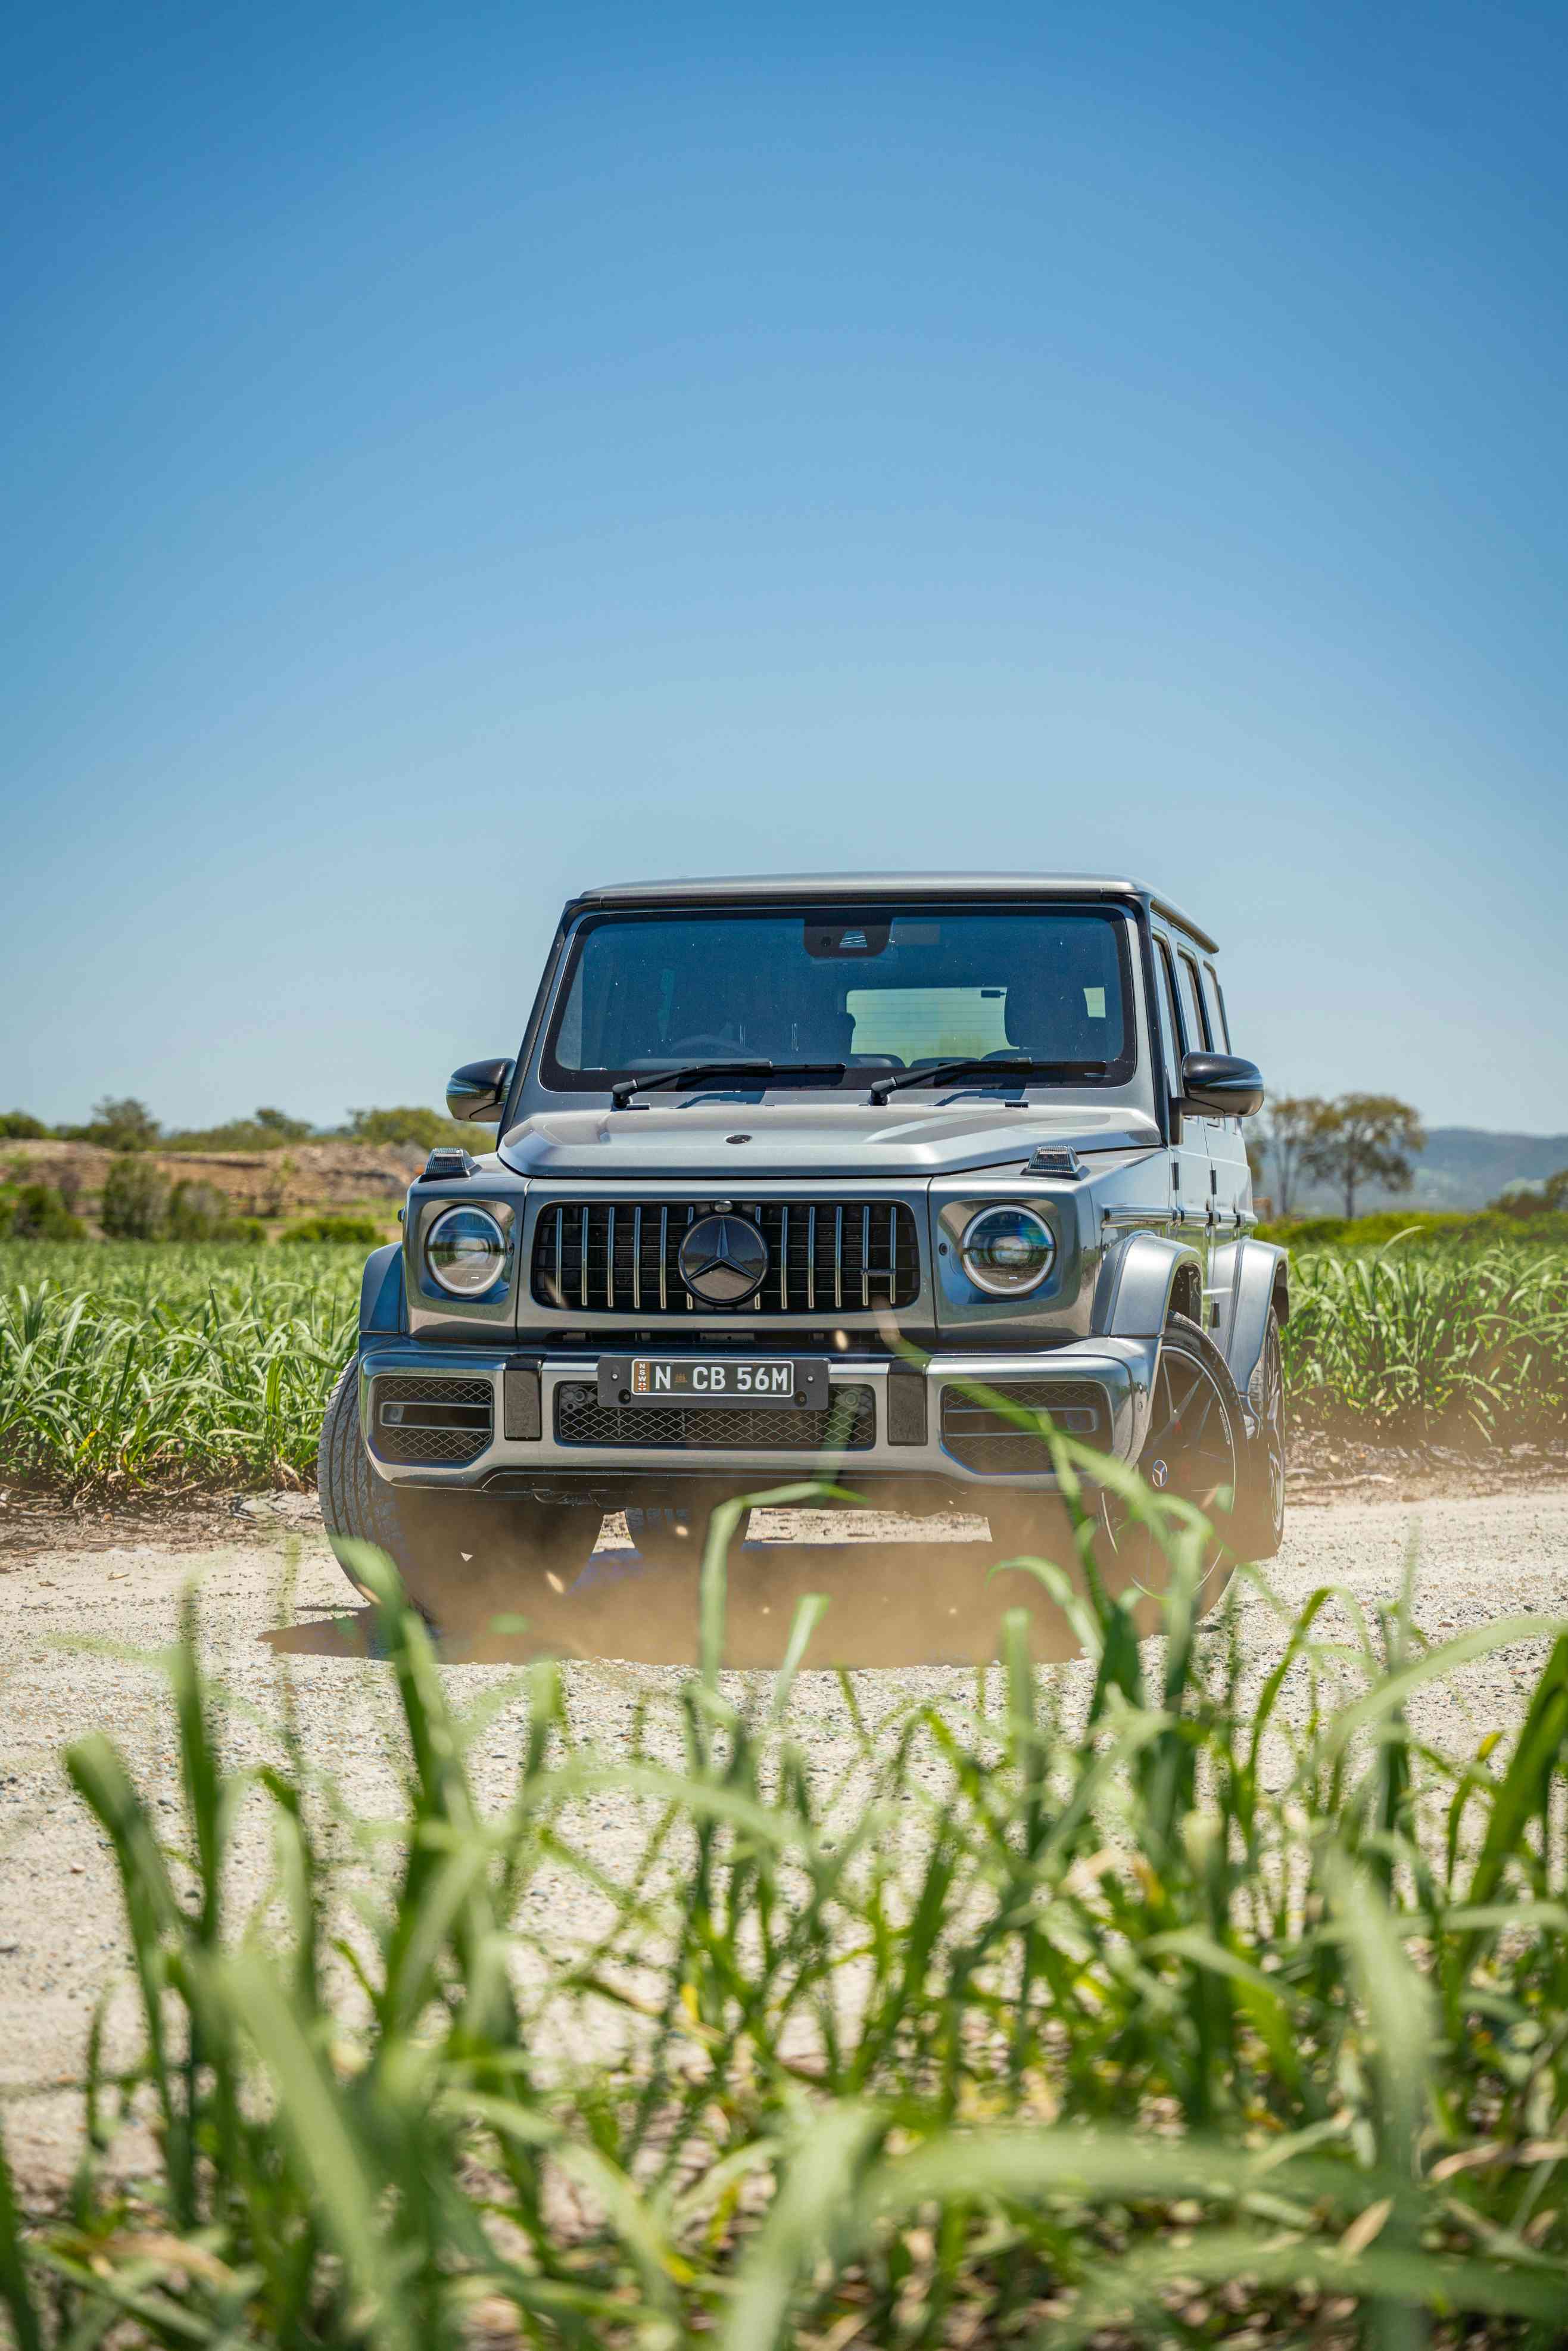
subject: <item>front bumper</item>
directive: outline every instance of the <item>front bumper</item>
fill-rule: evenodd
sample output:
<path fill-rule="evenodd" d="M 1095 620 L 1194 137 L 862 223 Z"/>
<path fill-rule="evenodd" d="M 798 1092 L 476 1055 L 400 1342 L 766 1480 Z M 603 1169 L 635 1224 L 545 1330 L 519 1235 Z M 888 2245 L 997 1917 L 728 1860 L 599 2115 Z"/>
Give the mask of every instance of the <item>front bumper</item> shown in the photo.
<path fill-rule="evenodd" d="M 924 1436 L 908 1436 L 923 1416 L 910 1411 L 906 1393 L 891 1414 L 890 1380 L 907 1381 L 908 1370 L 887 1356 L 845 1353 L 830 1359 L 831 1384 L 872 1390 L 872 1441 L 832 1452 L 768 1446 L 768 1410 L 755 1411 L 756 1440 L 737 1446 L 564 1443 L 558 1436 L 557 1392 L 596 1383 L 599 1353 L 580 1349 L 552 1353 L 396 1342 L 369 1344 L 361 1357 L 361 1423 L 370 1465 L 387 1482 L 431 1488 L 550 1493 L 648 1489 L 648 1480 L 674 1485 L 717 1479 L 737 1490 L 831 1475 L 855 1483 L 893 1479 L 927 1486 L 1053 1488 L 1051 1474 L 977 1469 L 953 1449 L 959 1439 L 945 1426 L 944 1391 L 1027 1383 L 1045 1393 L 1092 1386 L 1103 1398 L 1102 1436 L 1105 1449 L 1126 1460 L 1136 1459 L 1146 1433 L 1158 1341 L 1099 1337 L 1034 1353 L 956 1353 L 932 1358 L 924 1369 Z M 481 1397 L 487 1384 L 491 1398 L 488 1438 L 471 1458 L 457 1463 L 388 1458 L 390 1451 L 407 1449 L 374 1424 L 374 1383 L 388 1377 L 399 1382 L 462 1382 Z M 537 1434 L 507 1434 L 506 1374 L 522 1366 L 538 1374 Z"/>

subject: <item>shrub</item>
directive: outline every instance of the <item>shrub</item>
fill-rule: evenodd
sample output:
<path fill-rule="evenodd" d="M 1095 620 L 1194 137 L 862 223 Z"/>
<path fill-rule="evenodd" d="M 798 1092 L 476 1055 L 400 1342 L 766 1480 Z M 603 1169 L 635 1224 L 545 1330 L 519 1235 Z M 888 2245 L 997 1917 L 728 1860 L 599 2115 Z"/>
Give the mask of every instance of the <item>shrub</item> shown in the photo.
<path fill-rule="evenodd" d="M 277 1108 L 259 1107 L 251 1118 L 232 1120 L 205 1130 L 181 1130 L 165 1136 L 160 1148 L 171 1151 L 250 1152 L 277 1149 L 307 1139 L 313 1133 L 308 1122 L 292 1117 Z"/>
<path fill-rule="evenodd" d="M 292 1227 L 280 1236 L 280 1241 L 290 1244 L 349 1244 L 375 1246 L 382 1240 L 382 1231 L 379 1223 L 368 1217 L 347 1215 L 322 1214 L 312 1217 Z"/>
<path fill-rule="evenodd" d="M 0 1232 L 7 1238 L 25 1241 L 68 1241 L 83 1238 L 85 1228 L 55 1188 L 41 1183 L 30 1183 L 16 1192 L 0 1196 Z"/>
<path fill-rule="evenodd" d="M 1527 1217 L 1499 1210 L 1495 1205 L 1484 1210 L 1446 1211 L 1384 1209 L 1351 1219 L 1331 1217 L 1270 1221 L 1259 1224 L 1256 1237 L 1298 1250 L 1380 1249 L 1397 1239 L 1406 1250 L 1429 1246 L 1479 1245 L 1502 1241 L 1555 1246 L 1568 1244 L 1568 1213 L 1538 1204 Z"/>
<path fill-rule="evenodd" d="M 168 1185 L 155 1165 L 137 1153 L 127 1153 L 117 1158 L 106 1176 L 99 1218 L 104 1233 L 110 1238 L 143 1241 L 158 1238 L 165 1229 L 169 1203 Z"/>
<path fill-rule="evenodd" d="M 388 1145 L 407 1145 L 427 1150 L 440 1146 L 457 1146 L 477 1153 L 494 1148 L 494 1130 L 457 1122 L 426 1107 L 408 1106 L 350 1111 L 348 1131 L 352 1139 Z"/>
<path fill-rule="evenodd" d="M 48 1130 L 41 1121 L 19 1110 L 0 1113 L 0 1139 L 26 1140 L 39 1139 L 47 1136 Z"/>
<path fill-rule="evenodd" d="M 175 1183 L 169 1199 L 164 1228 L 167 1238 L 178 1241 L 222 1241 L 235 1238 L 237 1220 L 228 1199 L 214 1187 L 198 1181 L 181 1181 Z"/>

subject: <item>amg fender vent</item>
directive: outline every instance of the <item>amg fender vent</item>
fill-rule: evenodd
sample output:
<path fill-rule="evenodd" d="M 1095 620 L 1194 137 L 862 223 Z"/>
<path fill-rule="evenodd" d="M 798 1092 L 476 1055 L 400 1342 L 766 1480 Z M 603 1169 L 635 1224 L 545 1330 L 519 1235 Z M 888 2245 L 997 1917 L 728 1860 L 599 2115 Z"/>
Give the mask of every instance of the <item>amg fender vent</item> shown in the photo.
<path fill-rule="evenodd" d="M 920 1295 L 919 1257 L 914 1215 L 902 1203 L 822 1200 L 737 1203 L 737 1212 L 758 1226 L 767 1249 L 768 1269 L 758 1292 L 733 1310 L 747 1317 L 864 1312 L 878 1307 L 908 1308 Z M 685 1229 L 708 1211 L 706 1202 L 576 1202 L 545 1207 L 536 1225 L 530 1272 L 534 1301 L 562 1311 L 627 1315 L 648 1322 L 662 1316 L 726 1311 L 700 1303 L 685 1290 L 677 1259 Z"/>
<path fill-rule="evenodd" d="M 476 1459 L 491 1443 L 494 1422 L 494 1390 L 490 1381 L 423 1375 L 382 1374 L 371 1381 L 371 1445 L 381 1458 L 393 1464 L 463 1466 Z"/>
<path fill-rule="evenodd" d="M 946 1451 L 978 1474 L 1023 1476 L 1051 1473 L 1051 1462 L 1048 1446 L 1033 1429 L 1018 1427 L 1009 1417 L 988 1404 L 973 1400 L 958 1386 L 947 1385 L 942 1395 L 942 1442 Z M 1098 1384 L 1085 1381 L 1001 1381 L 987 1384 L 990 1394 L 1025 1410 L 1048 1414 L 1061 1433 L 1104 1449 L 1110 1443 L 1111 1425 L 1106 1393 Z"/>

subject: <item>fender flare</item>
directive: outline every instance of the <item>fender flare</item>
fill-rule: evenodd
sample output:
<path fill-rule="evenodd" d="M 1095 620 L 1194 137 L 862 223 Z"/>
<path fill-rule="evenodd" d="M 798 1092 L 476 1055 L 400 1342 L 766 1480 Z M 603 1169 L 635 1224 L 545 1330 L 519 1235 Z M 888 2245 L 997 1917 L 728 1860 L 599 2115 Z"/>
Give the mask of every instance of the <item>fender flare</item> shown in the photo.
<path fill-rule="evenodd" d="M 1203 1318 L 1204 1276 L 1201 1258 L 1192 1246 L 1155 1232 L 1135 1231 L 1113 1242 L 1104 1256 L 1096 1288 L 1093 1325 L 1096 1334 L 1130 1338 L 1158 1338 L 1166 1329 L 1171 1311 L 1185 1311 L 1201 1324 Z"/>
<path fill-rule="evenodd" d="M 407 1332 L 407 1322 L 402 1242 L 392 1242 L 376 1249 L 366 1260 L 361 1278 L 359 1325 L 361 1334 Z"/>
<path fill-rule="evenodd" d="M 1270 1309 L 1282 1326 L 1290 1316 L 1289 1258 L 1282 1247 L 1248 1238 L 1226 1245 L 1213 1252 L 1209 1288 L 1220 1309 L 1218 1337 L 1240 1396 L 1247 1401 L 1249 1384 L 1262 1354 Z"/>

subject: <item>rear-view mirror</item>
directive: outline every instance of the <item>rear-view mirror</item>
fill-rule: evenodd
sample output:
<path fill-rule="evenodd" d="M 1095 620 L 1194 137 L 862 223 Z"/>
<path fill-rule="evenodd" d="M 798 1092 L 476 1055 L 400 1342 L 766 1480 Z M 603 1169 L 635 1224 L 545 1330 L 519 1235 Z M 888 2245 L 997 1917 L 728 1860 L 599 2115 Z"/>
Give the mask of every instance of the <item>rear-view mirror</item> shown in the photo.
<path fill-rule="evenodd" d="M 454 1120 L 472 1123 L 497 1123 L 502 1116 L 516 1065 L 512 1059 L 496 1059 L 463 1065 L 448 1079 L 445 1094 L 448 1113 Z"/>
<path fill-rule="evenodd" d="M 1186 1053 L 1182 1063 L 1184 1107 L 1198 1113 L 1246 1116 L 1257 1112 L 1264 1098 L 1264 1081 L 1255 1063 L 1232 1054 Z"/>

